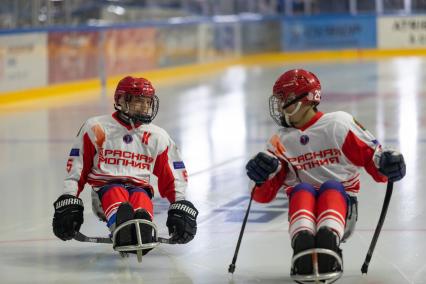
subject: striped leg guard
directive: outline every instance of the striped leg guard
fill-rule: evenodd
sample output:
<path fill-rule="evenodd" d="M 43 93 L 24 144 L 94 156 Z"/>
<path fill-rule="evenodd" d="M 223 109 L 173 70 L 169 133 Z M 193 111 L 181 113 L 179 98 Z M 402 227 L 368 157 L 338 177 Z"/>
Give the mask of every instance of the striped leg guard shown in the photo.
<path fill-rule="evenodd" d="M 341 256 L 341 250 L 339 249 L 340 241 L 343 236 L 345 228 L 345 219 L 347 212 L 347 203 L 348 197 L 341 183 L 334 181 L 327 181 L 319 188 L 317 203 L 317 225 L 318 231 L 316 237 L 316 247 L 333 250 Z M 318 254 L 319 273 L 325 273 L 342 270 L 342 267 L 339 267 L 336 258 L 326 254 Z"/>
<path fill-rule="evenodd" d="M 290 225 L 289 230 L 294 252 L 293 256 L 300 252 L 304 251 L 308 249 L 314 248 L 314 236 L 316 232 L 315 217 L 315 207 L 316 189 L 311 185 L 306 183 L 302 183 L 293 188 L 290 194 L 289 215 L 289 219 Z M 300 275 L 307 274 L 312 274 L 313 268 L 312 259 L 310 255 L 306 255 L 301 257 L 294 262 L 292 274 L 296 274 Z"/>
<path fill-rule="evenodd" d="M 151 199 L 151 195 L 149 189 L 140 188 L 136 187 L 128 187 L 129 197 L 129 201 L 132 205 L 135 211 L 139 210 L 140 209 L 145 209 L 149 214 L 151 218 L 152 221 L 153 217 L 153 204 Z"/>
<path fill-rule="evenodd" d="M 151 192 L 148 190 L 142 188 L 127 186 L 120 184 L 110 184 L 103 187 L 97 192 L 104 212 L 107 220 L 107 225 L 112 232 L 114 228 L 116 220 L 116 214 L 117 210 L 121 203 L 125 202 L 129 202 L 134 209 L 136 211 L 140 209 L 145 209 L 149 213 L 151 221 L 153 218 L 153 204 L 151 198 Z"/>
<path fill-rule="evenodd" d="M 98 192 L 99 199 L 101 200 L 101 204 L 107 220 L 107 225 L 112 232 L 114 230 L 116 221 L 116 216 L 117 210 L 121 203 L 128 202 L 129 198 L 129 194 L 123 185 L 117 184 L 111 184 L 101 188 Z"/>
<path fill-rule="evenodd" d="M 326 181 L 320 188 L 318 192 L 318 196 L 316 205 L 317 219 L 317 226 L 318 230 L 322 227 L 326 227 L 330 228 L 338 235 L 339 241 L 343 237 L 345 226 L 347 210 L 348 203 L 347 205 L 348 196 L 344 189 L 343 185 L 341 183 L 334 181 Z"/>

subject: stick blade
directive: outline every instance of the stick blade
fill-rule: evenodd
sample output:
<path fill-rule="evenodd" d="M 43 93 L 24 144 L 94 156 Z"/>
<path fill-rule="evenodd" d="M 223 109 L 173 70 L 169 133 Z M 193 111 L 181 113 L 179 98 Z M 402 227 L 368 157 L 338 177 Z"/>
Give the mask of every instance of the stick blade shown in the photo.
<path fill-rule="evenodd" d="M 228 271 L 229 273 L 233 274 L 235 270 L 235 266 L 236 268 L 235 264 L 231 263 L 229 266 Z"/>
<path fill-rule="evenodd" d="M 367 274 L 368 270 L 368 264 L 364 263 L 362 266 L 361 270 L 362 274 Z"/>

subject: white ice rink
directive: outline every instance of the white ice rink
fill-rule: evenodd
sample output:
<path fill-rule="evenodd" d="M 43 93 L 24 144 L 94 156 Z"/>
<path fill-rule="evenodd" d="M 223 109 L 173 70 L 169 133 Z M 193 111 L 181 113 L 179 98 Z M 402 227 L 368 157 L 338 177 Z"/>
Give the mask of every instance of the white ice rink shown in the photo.
<path fill-rule="evenodd" d="M 394 192 L 385 222 L 367 276 L 362 276 L 360 270 L 378 220 L 385 193 L 386 184 L 376 184 L 363 170 L 359 209 L 360 213 L 356 231 L 350 240 L 342 245 L 345 270 L 344 275 L 338 283 L 373 283 L 377 284 L 426 283 L 426 169 L 426 62 L 424 58 L 387 58 L 379 61 L 348 61 L 341 63 L 323 63 L 276 66 L 235 66 L 208 76 L 167 84 L 154 82 L 160 101 L 160 111 L 154 122 L 167 130 L 179 146 L 190 175 L 188 197 L 200 210 L 198 235 L 187 245 L 162 245 L 145 256 L 141 265 L 134 256 L 123 260 L 110 245 L 59 241 L 52 233 L 53 202 L 61 192 L 66 162 L 73 139 L 81 125 L 88 117 L 113 111 L 112 99 L 94 95 L 84 99 L 80 97 L 53 105 L 44 102 L 32 108 L 16 105 L 12 107 L 0 107 L 0 181 L 1 187 L 0 210 L 0 283 L 283 283 L 293 283 L 289 277 L 291 252 L 287 227 L 287 200 L 282 192 L 273 204 L 253 204 L 233 278 L 226 272 L 231 261 L 249 196 L 248 182 L 244 167 L 249 157 L 263 148 L 265 142 L 277 127 L 269 116 L 268 101 L 274 80 L 283 71 L 300 66 L 317 73 L 323 85 L 323 100 L 319 107 L 321 111 L 345 110 L 351 113 L 385 145 L 399 148 L 405 156 L 408 171 L 405 179 L 395 184 Z M 91 212 L 89 187 L 82 194 L 85 205 L 85 221 L 81 230 L 88 235 L 106 236 L 108 232 L 104 224 L 100 223 Z M 155 197 L 155 221 L 160 228 L 160 236 L 166 236 L 165 222 L 168 203 Z"/>

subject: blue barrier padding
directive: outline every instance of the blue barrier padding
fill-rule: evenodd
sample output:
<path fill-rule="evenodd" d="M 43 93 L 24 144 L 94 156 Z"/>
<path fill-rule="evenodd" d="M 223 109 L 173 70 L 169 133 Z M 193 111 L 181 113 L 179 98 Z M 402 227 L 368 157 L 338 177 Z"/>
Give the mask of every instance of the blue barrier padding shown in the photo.
<path fill-rule="evenodd" d="M 282 42 L 282 50 L 287 51 L 316 50 L 326 49 L 361 48 L 377 48 L 377 41 L 376 16 L 367 15 L 361 16 L 321 16 L 299 17 L 293 17 L 283 18 L 282 23 L 282 34 L 281 38 Z"/>

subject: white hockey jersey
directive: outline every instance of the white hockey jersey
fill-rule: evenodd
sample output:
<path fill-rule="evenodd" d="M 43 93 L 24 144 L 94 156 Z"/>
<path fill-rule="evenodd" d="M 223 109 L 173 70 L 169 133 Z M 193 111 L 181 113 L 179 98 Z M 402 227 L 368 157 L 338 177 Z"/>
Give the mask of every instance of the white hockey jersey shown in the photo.
<path fill-rule="evenodd" d="M 267 145 L 267 150 L 279 158 L 284 167 L 255 191 L 254 199 L 259 202 L 269 202 L 274 199 L 279 189 L 284 188 L 287 193 L 296 185 L 302 182 L 310 183 L 317 189 L 328 180 L 340 181 L 349 195 L 355 195 L 360 190 L 359 170 L 362 166 L 377 182 L 386 182 L 387 178 L 379 172 L 374 164 L 373 158 L 375 151 L 382 147 L 371 133 L 366 130 L 348 113 L 340 111 L 339 112 L 327 113 L 318 112 L 303 128 L 282 128 L 272 136 Z"/>
<path fill-rule="evenodd" d="M 187 185 L 187 172 L 176 145 L 165 130 L 153 124 L 142 124 L 134 128 L 121 122 L 118 118 L 118 113 L 90 118 L 84 124 L 80 130 L 70 153 L 67 165 L 67 175 L 64 181 L 64 192 L 78 197 L 87 182 L 96 191 L 105 184 L 116 182 L 133 185 L 151 189 L 154 195 L 153 179 L 157 179 L 158 189 L 161 196 L 167 198 L 171 203 L 185 198 L 185 193 Z"/>

